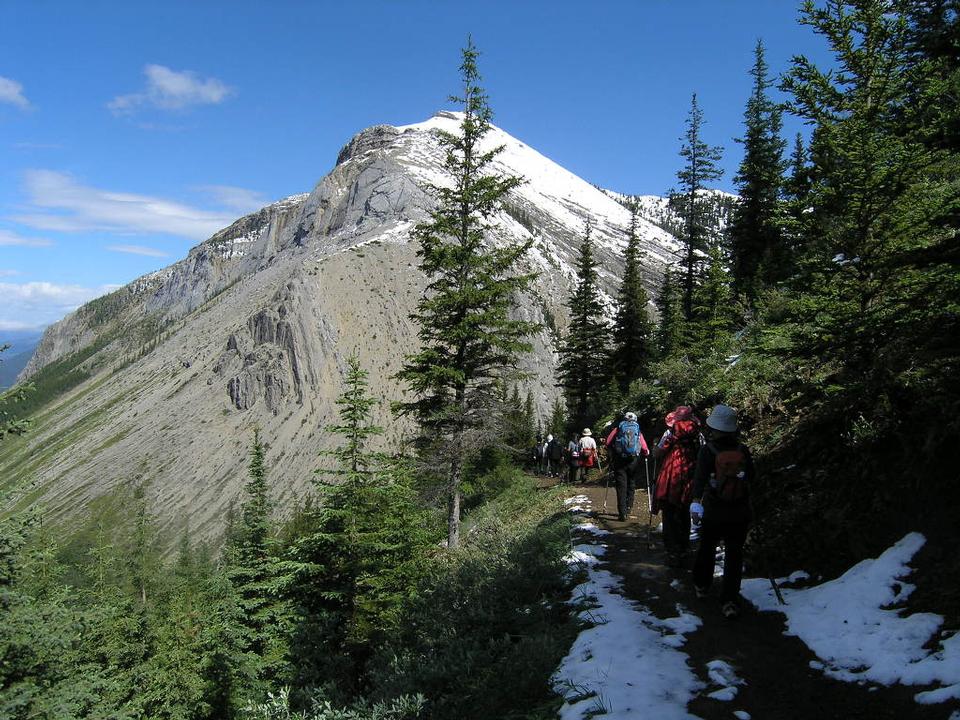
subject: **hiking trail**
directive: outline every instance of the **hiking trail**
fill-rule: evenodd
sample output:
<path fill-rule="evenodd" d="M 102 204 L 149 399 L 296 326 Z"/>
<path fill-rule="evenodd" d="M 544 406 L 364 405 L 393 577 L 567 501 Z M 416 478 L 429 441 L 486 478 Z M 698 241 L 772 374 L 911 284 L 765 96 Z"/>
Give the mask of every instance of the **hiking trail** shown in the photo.
<path fill-rule="evenodd" d="M 564 487 L 568 507 L 577 514 L 580 523 L 573 532 L 574 557 L 591 569 L 589 581 L 577 590 L 593 598 L 596 608 L 588 612 L 598 625 L 582 632 L 556 675 L 568 700 L 560 712 L 561 720 L 590 717 L 725 720 L 764 720 L 878 718 L 960 720 L 960 704 L 954 701 L 924 706 L 913 699 L 924 687 L 845 682 L 826 676 L 816 655 L 798 637 L 784 635 L 785 616 L 778 612 L 759 612 L 750 602 L 742 601 L 740 618 L 729 620 L 721 614 L 718 577 L 707 598 L 696 599 L 690 576 L 691 556 L 680 569 L 667 568 L 656 516 L 648 544 L 647 492 L 638 488 L 632 516 L 622 523 L 616 518 L 616 491 L 611 486 L 604 513 L 604 488 L 599 482 Z"/>

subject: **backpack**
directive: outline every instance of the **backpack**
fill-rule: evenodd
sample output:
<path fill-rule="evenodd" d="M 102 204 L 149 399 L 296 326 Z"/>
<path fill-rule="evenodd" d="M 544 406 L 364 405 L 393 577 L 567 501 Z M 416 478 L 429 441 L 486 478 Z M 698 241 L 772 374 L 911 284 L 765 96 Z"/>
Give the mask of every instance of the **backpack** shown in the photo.
<path fill-rule="evenodd" d="M 709 449 L 715 454 L 715 466 L 711 484 L 715 491 L 718 498 L 727 502 L 739 501 L 747 497 L 746 460 L 746 454 L 742 445 L 734 449 L 720 450 L 711 444 Z"/>
<path fill-rule="evenodd" d="M 634 457 L 639 455 L 641 451 L 640 436 L 640 427 L 637 422 L 624 420 L 619 425 L 616 440 L 616 451 L 622 456 L 630 456 Z"/>
<path fill-rule="evenodd" d="M 562 447 L 558 441 L 555 439 L 548 444 L 548 456 L 551 461 L 558 461 L 562 459 Z"/>

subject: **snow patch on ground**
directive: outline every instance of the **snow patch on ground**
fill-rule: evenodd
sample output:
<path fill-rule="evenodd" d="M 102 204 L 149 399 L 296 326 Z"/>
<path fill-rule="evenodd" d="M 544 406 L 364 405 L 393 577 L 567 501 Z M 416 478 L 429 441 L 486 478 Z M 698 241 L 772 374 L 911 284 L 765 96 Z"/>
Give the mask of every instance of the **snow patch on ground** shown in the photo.
<path fill-rule="evenodd" d="M 934 637 L 943 623 L 943 617 L 930 613 L 904 614 L 894 606 L 906 600 L 915 588 L 903 580 L 911 571 L 908 563 L 926 540 L 920 533 L 910 533 L 876 559 L 863 560 L 837 579 L 804 589 L 782 588 L 786 606 L 779 606 L 767 580 L 753 579 L 744 581 L 741 593 L 761 611 L 781 611 L 787 618 L 785 634 L 798 636 L 823 662 L 819 667 L 827 676 L 850 682 L 872 682 L 884 685 L 938 685 L 942 687 L 916 694 L 919 703 L 936 703 L 960 697 L 960 633 L 944 638 L 936 651 L 924 650 L 924 645 Z M 795 573 L 789 577 L 795 580 L 802 578 Z"/>
<path fill-rule="evenodd" d="M 728 702 L 733 700 L 737 694 L 739 686 L 745 685 L 745 681 L 738 677 L 735 668 L 724 660 L 716 659 L 707 663 L 708 676 L 713 684 L 720 686 L 717 690 L 709 693 L 707 697 L 720 701 Z"/>
<path fill-rule="evenodd" d="M 581 632 L 551 680 L 557 692 L 563 695 L 566 701 L 559 714 L 561 720 L 585 719 L 601 713 L 612 720 L 648 716 L 664 720 L 686 720 L 694 717 L 685 710 L 687 704 L 704 686 L 687 664 L 688 656 L 677 649 L 684 644 L 686 635 L 701 627 L 701 620 L 677 603 L 677 616 L 662 620 L 643 607 L 622 596 L 622 578 L 596 567 L 607 548 L 601 544 L 578 544 L 567 556 L 568 561 L 587 570 L 587 580 L 575 588 L 572 601 L 582 606 L 579 617 L 593 626 Z M 590 522 L 584 522 L 574 527 L 575 531 L 598 537 L 611 534 Z M 568 506 L 589 506 L 589 500 L 582 495 L 565 501 Z"/>
<path fill-rule="evenodd" d="M 665 720 L 677 720 L 695 718 L 686 711 L 686 706 L 703 686 L 687 664 L 687 655 L 676 649 L 678 632 L 698 628 L 701 620 L 687 613 L 664 621 L 619 593 L 622 579 L 607 571 L 591 569 L 588 580 L 575 589 L 574 601 L 584 602 L 588 607 L 579 614 L 583 620 L 597 624 L 581 633 L 553 677 L 554 686 L 567 700 L 559 714 L 561 720 L 584 719 L 600 713 L 612 720 L 647 716 Z"/>

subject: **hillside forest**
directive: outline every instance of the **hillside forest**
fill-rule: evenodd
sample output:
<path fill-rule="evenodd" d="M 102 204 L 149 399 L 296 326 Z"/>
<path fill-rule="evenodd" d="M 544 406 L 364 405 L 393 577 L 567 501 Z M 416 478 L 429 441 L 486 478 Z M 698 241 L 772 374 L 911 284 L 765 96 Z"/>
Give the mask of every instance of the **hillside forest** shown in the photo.
<path fill-rule="evenodd" d="M 739 410 L 742 434 L 757 460 L 756 530 L 748 547 L 748 565 L 788 573 L 800 566 L 830 577 L 915 529 L 930 540 L 918 558 L 922 582 L 910 602 L 960 623 L 958 442 L 960 435 L 960 11 L 952 0 L 831 0 L 803 5 L 798 21 L 829 44 L 834 61 L 828 69 L 797 55 L 782 77 L 770 76 L 762 40 L 756 44 L 744 114 L 736 200 L 711 192 L 723 150 L 704 141 L 705 112 L 693 93 L 664 222 L 682 244 L 652 299 L 641 281 L 645 260 L 635 231 L 626 245 L 614 316 L 603 308 L 589 225 L 584 227 L 576 286 L 568 301 L 571 332 L 558 339 L 560 403 L 540 418 L 516 368 L 533 328 L 515 312 L 516 298 L 537 279 L 517 269 L 529 245 L 490 246 L 485 240 L 502 201 L 521 180 L 491 171 L 498 150 L 478 150 L 492 118 L 472 40 L 463 48 L 455 104 L 463 114 L 459 134 L 440 133 L 452 185 L 434 189 L 436 208 L 411 234 L 428 285 L 414 315 L 420 342 L 397 376 L 408 392 L 390 409 L 370 396 L 365 368 L 351 357 L 335 420 L 324 429 L 337 439 L 337 450 L 319 456 L 311 494 L 283 514 L 270 502 L 272 439 L 257 433 L 249 438 L 247 487 L 218 544 L 162 536 L 137 485 L 99 500 L 80 525 L 64 532 L 37 507 L 0 519 L 0 718 L 349 719 L 555 717 L 561 702 L 549 679 L 581 628 L 570 598 L 570 521 L 555 490 L 543 489 L 526 470 L 538 434 L 564 437 L 635 409 L 649 438 L 662 431 L 662 414 L 682 402 L 704 412 L 721 401 Z M 26 383 L 0 395 L 0 443 L 14 442 L 44 405 Z M 383 425 L 403 417 L 419 428 L 404 452 L 379 453 Z M 781 136 L 785 112 L 804 120 L 810 135 Z M 619 198 L 637 213 L 634 197 Z"/>

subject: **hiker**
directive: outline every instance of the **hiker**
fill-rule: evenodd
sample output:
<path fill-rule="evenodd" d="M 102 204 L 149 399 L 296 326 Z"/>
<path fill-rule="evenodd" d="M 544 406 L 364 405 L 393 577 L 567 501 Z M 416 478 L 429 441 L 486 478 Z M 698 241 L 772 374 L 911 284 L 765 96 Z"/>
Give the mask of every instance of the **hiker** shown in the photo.
<path fill-rule="evenodd" d="M 547 474 L 551 477 L 559 477 L 561 464 L 562 460 L 563 448 L 559 440 L 554 438 L 551 433 L 548 437 L 545 453 L 547 465 Z"/>
<path fill-rule="evenodd" d="M 699 450 L 694 477 L 693 500 L 690 506 L 690 513 L 693 519 L 701 519 L 700 544 L 694 561 L 693 580 L 697 597 L 706 597 L 713 579 L 716 550 L 720 541 L 724 541 L 725 553 L 721 593 L 722 611 L 725 617 L 733 619 L 739 615 L 739 594 L 742 575 L 743 549 L 751 517 L 749 493 L 754 477 L 754 466 L 749 450 L 739 439 L 737 413 L 733 408 L 721 404 L 714 407 L 706 421 L 709 434 L 708 441 Z"/>
<path fill-rule="evenodd" d="M 649 449 L 643 436 L 635 413 L 627 412 L 622 420 L 609 433 L 605 439 L 605 444 L 610 451 L 609 455 L 616 483 L 618 519 L 625 522 L 633 506 L 637 477 L 642 463 L 649 454 Z"/>
<path fill-rule="evenodd" d="M 571 435 L 566 447 L 567 475 L 567 483 L 574 484 L 579 481 L 580 469 L 580 444 L 575 433 Z"/>
<path fill-rule="evenodd" d="M 660 460 L 660 469 L 655 480 L 652 508 L 653 514 L 662 511 L 662 537 L 667 557 L 666 561 L 667 567 L 679 567 L 684 563 L 689 549 L 691 524 L 690 507 L 693 494 L 694 472 L 700 447 L 700 423 L 690 406 L 679 406 L 665 416 L 667 430 L 654 450 L 654 456 Z"/>
<path fill-rule="evenodd" d="M 542 435 L 538 433 L 536 437 L 536 441 L 533 450 L 534 468 L 537 473 L 542 472 L 543 462 L 543 456 L 544 444 Z"/>
<path fill-rule="evenodd" d="M 597 445 L 595 439 L 593 438 L 591 429 L 588 427 L 583 429 L 580 440 L 580 464 L 582 476 L 584 483 L 588 478 L 590 468 L 597 466 Z"/>

